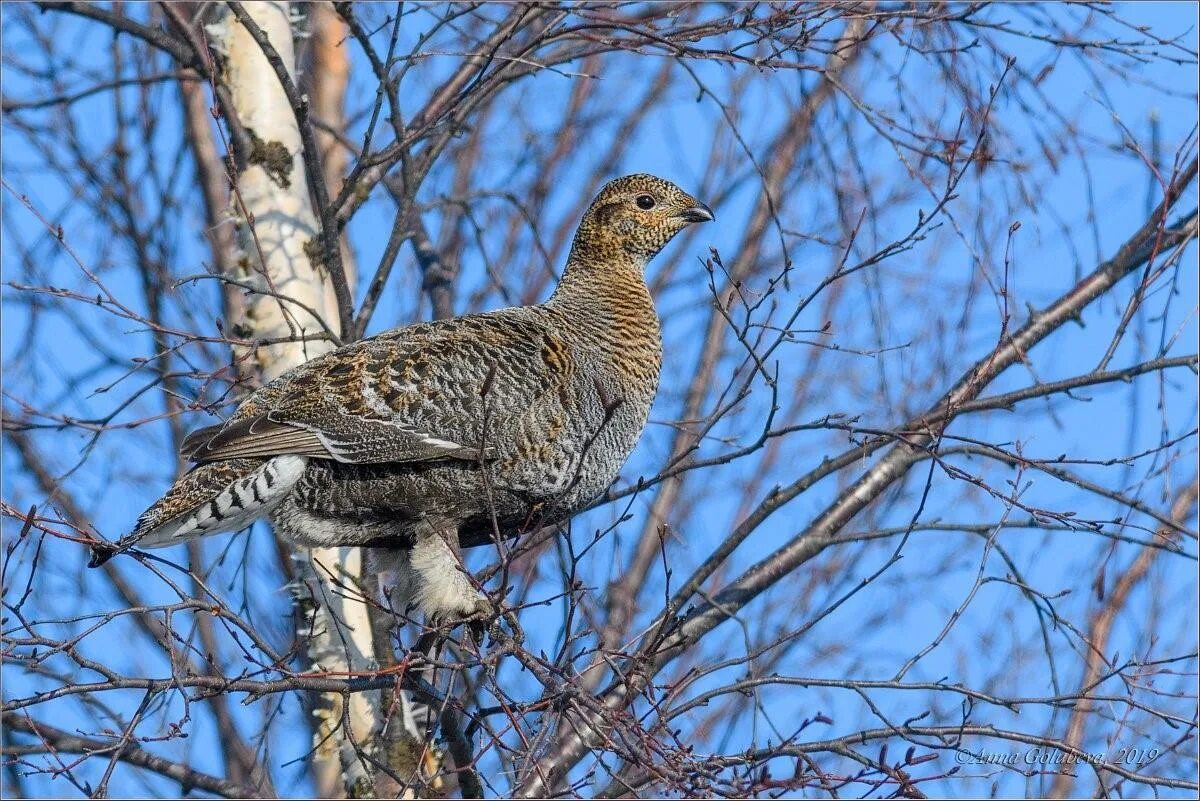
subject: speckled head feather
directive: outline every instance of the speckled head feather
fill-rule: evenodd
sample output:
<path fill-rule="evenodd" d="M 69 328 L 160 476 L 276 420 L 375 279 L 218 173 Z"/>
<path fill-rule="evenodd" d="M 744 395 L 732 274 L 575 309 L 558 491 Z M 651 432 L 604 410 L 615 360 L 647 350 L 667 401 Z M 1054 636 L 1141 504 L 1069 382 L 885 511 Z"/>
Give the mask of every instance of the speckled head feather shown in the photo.
<path fill-rule="evenodd" d="M 647 174 L 634 174 L 614 179 L 604 186 L 584 215 L 576 235 L 570 258 L 571 262 L 584 261 L 595 263 L 628 263 L 642 269 L 678 233 L 690 224 L 714 220 L 713 212 L 704 204 L 669 181 Z"/>

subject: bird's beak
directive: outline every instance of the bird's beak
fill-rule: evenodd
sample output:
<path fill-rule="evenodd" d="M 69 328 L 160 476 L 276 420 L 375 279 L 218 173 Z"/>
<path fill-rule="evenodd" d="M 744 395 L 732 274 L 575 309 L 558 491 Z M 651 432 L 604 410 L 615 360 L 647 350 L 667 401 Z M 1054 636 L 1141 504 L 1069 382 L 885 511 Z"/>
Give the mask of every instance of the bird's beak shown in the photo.
<path fill-rule="evenodd" d="M 713 221 L 715 217 L 711 209 L 705 204 L 696 201 L 694 205 L 684 209 L 679 213 L 679 217 L 689 223 L 695 223 Z"/>

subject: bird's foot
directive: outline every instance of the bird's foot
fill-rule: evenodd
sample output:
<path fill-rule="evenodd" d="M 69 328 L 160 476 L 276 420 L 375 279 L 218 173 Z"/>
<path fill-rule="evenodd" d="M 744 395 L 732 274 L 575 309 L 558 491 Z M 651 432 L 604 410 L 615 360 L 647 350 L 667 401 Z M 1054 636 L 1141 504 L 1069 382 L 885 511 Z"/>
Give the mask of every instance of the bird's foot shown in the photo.
<path fill-rule="evenodd" d="M 477 647 L 481 642 L 490 622 L 495 618 L 497 613 L 490 600 L 485 597 L 478 597 L 465 609 L 458 609 L 451 611 L 439 611 L 429 616 L 428 623 L 431 628 L 449 631 L 460 625 L 466 625 Z"/>
<path fill-rule="evenodd" d="M 461 624 L 466 625 L 476 646 L 482 645 L 485 634 L 490 634 L 494 642 L 510 639 L 518 646 L 524 644 L 525 636 L 523 630 L 514 611 L 505 605 L 496 606 L 487 597 L 480 597 L 474 601 L 467 611 L 440 612 L 430 616 L 429 621 L 430 628 L 450 630 Z M 501 622 L 506 623 L 511 634 L 507 634 L 501 629 Z"/>

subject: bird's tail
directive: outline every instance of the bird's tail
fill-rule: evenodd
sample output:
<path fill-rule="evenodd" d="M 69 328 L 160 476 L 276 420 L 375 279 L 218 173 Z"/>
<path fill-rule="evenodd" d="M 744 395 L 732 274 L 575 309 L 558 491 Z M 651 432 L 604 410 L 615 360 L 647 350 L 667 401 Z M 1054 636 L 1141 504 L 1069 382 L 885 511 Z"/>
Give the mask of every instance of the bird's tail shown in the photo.
<path fill-rule="evenodd" d="M 307 465 L 307 457 L 284 455 L 270 458 L 239 458 L 200 464 L 177 480 L 162 497 L 141 514 L 132 532 L 117 542 L 93 546 L 90 567 L 99 566 L 116 554 L 135 546 L 149 548 L 170 546 L 199 536 L 241 530 L 272 510 L 288 493 Z"/>

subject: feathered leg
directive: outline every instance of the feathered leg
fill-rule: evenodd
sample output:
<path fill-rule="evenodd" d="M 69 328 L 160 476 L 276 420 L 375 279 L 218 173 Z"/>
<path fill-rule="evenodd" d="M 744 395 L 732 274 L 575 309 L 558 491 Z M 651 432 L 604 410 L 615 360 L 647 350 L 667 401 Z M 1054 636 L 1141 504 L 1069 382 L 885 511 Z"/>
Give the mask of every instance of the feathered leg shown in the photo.
<path fill-rule="evenodd" d="M 413 608 L 426 615 L 428 624 L 436 628 L 446 624 L 468 623 L 475 641 L 479 643 L 490 620 L 501 617 L 511 626 L 513 640 L 518 643 L 524 642 L 524 634 L 514 613 L 501 605 L 498 610 L 483 592 L 479 590 L 463 563 L 456 530 L 448 526 L 441 527 L 429 525 L 418 530 L 412 549 L 368 548 L 368 569 L 377 576 L 379 596 L 396 612 L 403 613 Z M 417 651 L 429 650 L 432 641 L 426 635 L 418 645 Z"/>
<path fill-rule="evenodd" d="M 455 620 L 476 620 L 490 616 L 493 610 L 486 596 L 478 589 L 463 563 L 456 529 L 431 526 L 418 534 L 409 555 L 412 597 L 419 609 L 437 623 Z"/>
<path fill-rule="evenodd" d="M 370 549 L 370 565 L 378 580 L 380 593 L 398 613 L 411 607 L 426 615 L 434 625 L 454 621 L 470 621 L 490 617 L 494 611 L 486 596 L 477 588 L 463 564 L 456 530 L 451 527 L 428 525 L 417 531 L 412 549 Z"/>

